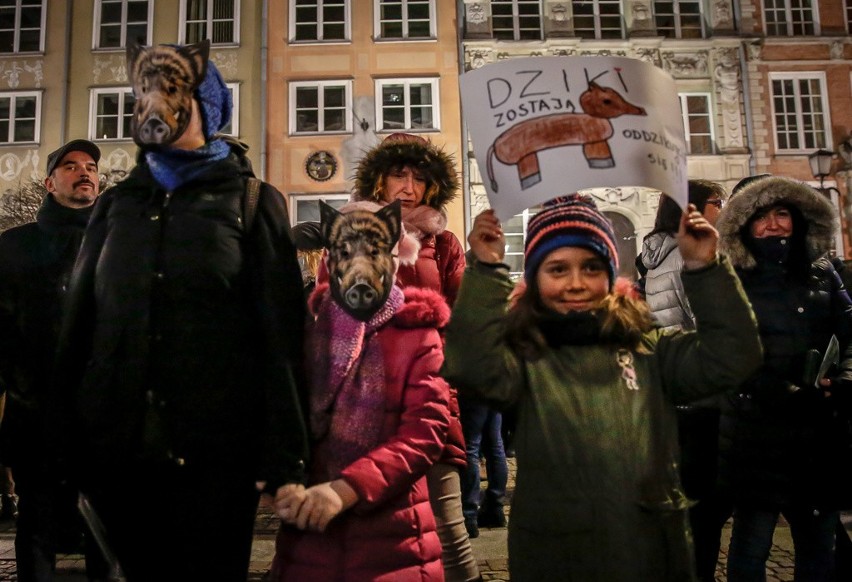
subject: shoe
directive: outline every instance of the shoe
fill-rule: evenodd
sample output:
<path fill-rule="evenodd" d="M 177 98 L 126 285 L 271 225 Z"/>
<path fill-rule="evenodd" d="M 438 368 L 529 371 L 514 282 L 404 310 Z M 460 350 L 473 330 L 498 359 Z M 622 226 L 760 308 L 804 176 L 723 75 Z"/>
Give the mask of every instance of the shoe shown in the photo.
<path fill-rule="evenodd" d="M 499 528 L 506 527 L 506 520 L 503 507 L 496 505 L 492 505 L 490 506 L 485 506 L 479 511 L 477 519 L 478 526 L 484 528 Z"/>
<path fill-rule="evenodd" d="M 467 531 L 470 539 L 474 539 L 479 537 L 479 529 L 477 523 L 478 519 L 474 517 L 464 517 L 464 524 Z"/>
<path fill-rule="evenodd" d="M 0 497 L 0 521 L 13 521 L 17 519 L 18 513 L 17 497 L 9 494 L 2 494 Z"/>

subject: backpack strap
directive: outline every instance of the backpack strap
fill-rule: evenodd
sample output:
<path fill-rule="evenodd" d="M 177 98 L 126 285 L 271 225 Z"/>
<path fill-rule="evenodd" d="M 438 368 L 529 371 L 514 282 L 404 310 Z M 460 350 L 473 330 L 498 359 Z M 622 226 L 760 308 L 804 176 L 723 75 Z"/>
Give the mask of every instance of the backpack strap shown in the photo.
<path fill-rule="evenodd" d="M 254 177 L 249 177 L 246 182 L 246 190 L 242 200 L 243 206 L 242 210 L 244 227 L 247 233 L 251 230 L 256 214 L 262 181 Z"/>

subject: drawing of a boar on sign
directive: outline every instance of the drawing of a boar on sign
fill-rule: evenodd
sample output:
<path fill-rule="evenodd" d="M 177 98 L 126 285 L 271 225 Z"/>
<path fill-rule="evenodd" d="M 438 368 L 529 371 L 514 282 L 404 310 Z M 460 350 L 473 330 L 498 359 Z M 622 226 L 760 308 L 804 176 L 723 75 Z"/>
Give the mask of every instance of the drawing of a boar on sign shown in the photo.
<path fill-rule="evenodd" d="M 579 98 L 582 113 L 566 112 L 542 116 L 519 123 L 502 133 L 488 150 L 487 171 L 493 191 L 499 191 L 493 172 L 493 158 L 507 165 L 517 165 L 521 188 L 526 189 L 541 181 L 538 154 L 542 150 L 574 145 L 580 145 L 590 168 L 608 169 L 616 166 L 607 140 L 614 134 L 610 119 L 625 115 L 646 116 L 645 109 L 627 102 L 614 88 L 602 87 L 594 81 L 589 81 L 588 88 Z"/>

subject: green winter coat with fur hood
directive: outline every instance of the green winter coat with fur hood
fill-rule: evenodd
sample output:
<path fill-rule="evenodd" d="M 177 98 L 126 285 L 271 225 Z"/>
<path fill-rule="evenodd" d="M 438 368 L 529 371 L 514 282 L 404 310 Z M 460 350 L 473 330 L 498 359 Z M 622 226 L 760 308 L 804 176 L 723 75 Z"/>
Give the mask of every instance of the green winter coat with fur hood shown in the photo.
<path fill-rule="evenodd" d="M 513 285 L 504 273 L 479 264 L 467 268 L 448 328 L 443 376 L 462 391 L 506 406 L 517 405 L 518 423 L 516 435 L 517 477 L 509 527 L 509 566 L 512 582 L 681 581 L 694 579 L 686 510 L 689 506 L 678 477 L 675 405 L 693 401 L 728 388 L 760 366 L 761 352 L 754 317 L 730 264 L 724 259 L 706 268 L 683 273 L 683 284 L 698 322 L 698 332 L 663 332 L 656 328 L 642 335 L 640 351 L 596 342 L 568 341 L 548 345 L 538 359 L 524 359 L 506 343 L 506 307 Z"/>

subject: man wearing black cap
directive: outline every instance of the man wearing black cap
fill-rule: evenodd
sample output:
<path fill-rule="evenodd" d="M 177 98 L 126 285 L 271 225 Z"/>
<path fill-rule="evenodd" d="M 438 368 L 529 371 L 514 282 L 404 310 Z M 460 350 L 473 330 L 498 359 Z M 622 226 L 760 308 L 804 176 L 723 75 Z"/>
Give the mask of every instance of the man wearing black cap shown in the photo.
<path fill-rule="evenodd" d="M 53 359 L 60 323 L 63 298 L 93 205 L 99 193 L 98 163 L 101 152 L 93 142 L 78 139 L 69 142 L 48 155 L 45 182 L 47 193 L 34 222 L 9 229 L 0 236 L 0 391 L 7 397 L 0 430 L 0 461 L 12 470 L 19 501 L 16 542 L 17 575 L 20 582 L 53 580 L 56 554 L 62 543 L 79 541 L 82 530 L 76 512 L 76 492 L 62 485 L 55 471 L 56 454 L 48 439 L 51 400 L 48 396 Z"/>

